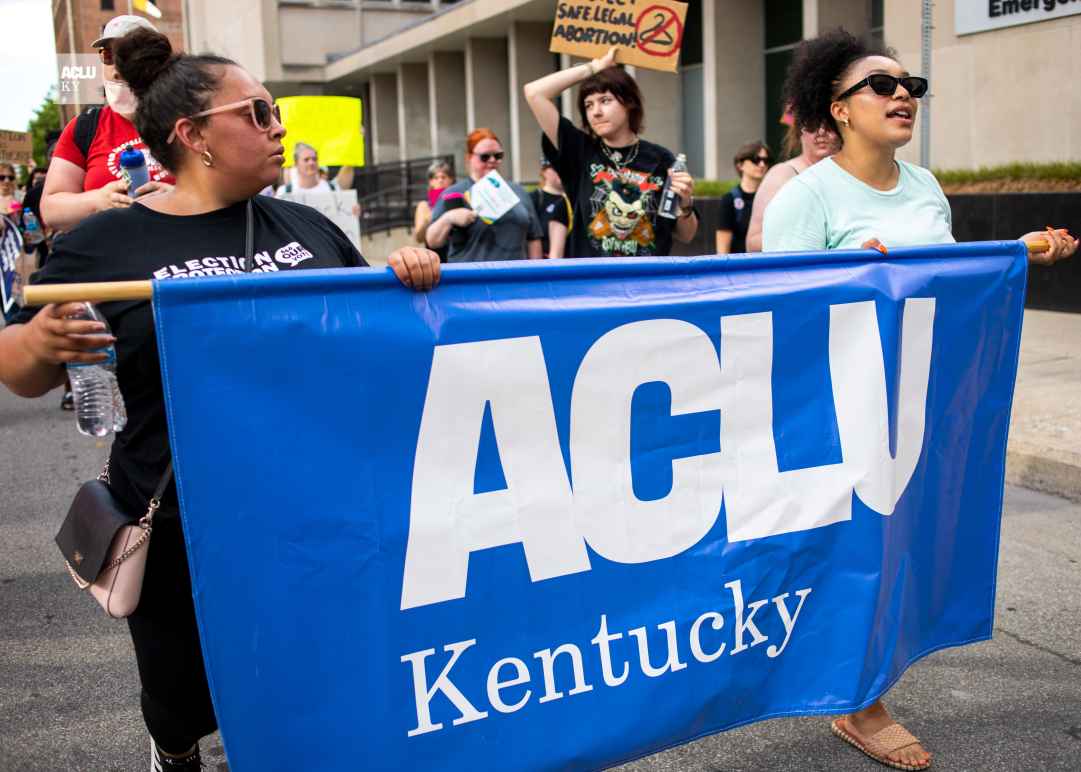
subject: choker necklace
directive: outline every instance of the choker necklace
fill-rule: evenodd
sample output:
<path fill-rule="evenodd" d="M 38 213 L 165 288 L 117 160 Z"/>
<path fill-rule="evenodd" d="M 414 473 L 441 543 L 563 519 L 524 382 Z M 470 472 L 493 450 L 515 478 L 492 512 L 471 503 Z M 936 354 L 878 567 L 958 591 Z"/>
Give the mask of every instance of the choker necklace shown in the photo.
<path fill-rule="evenodd" d="M 613 165 L 616 171 L 620 171 L 620 166 L 629 166 L 636 158 L 638 154 L 640 143 L 637 139 L 625 158 L 622 152 L 617 150 L 612 149 L 602 140 L 600 144 L 602 152 L 605 156 Z"/>

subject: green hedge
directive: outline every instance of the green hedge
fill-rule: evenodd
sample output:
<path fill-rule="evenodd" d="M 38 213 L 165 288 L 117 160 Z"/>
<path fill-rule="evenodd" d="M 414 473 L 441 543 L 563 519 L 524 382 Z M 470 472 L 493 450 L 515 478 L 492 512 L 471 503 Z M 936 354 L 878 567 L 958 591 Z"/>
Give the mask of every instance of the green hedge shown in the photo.
<path fill-rule="evenodd" d="M 705 180 L 699 179 L 695 181 L 695 188 L 694 192 L 696 197 L 709 198 L 720 197 L 730 190 L 737 184 L 738 180 Z"/>
<path fill-rule="evenodd" d="M 1062 180 L 1081 181 L 1081 162 L 1058 162 L 1054 163 L 1019 163 L 990 167 L 984 167 L 974 170 L 932 170 L 942 185 L 956 185 L 979 182 L 1009 180 Z"/>

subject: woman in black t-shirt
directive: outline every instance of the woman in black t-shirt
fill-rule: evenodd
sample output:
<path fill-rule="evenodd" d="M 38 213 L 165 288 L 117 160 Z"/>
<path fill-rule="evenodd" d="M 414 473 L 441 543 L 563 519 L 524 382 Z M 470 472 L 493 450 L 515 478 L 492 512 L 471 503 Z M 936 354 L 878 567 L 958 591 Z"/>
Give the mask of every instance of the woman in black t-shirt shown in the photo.
<path fill-rule="evenodd" d="M 669 256 L 673 239 L 689 244 L 698 229 L 698 217 L 693 205 L 694 178 L 684 172 L 670 172 L 675 157 L 669 150 L 640 138 L 644 120 L 643 100 L 635 80 L 615 64 L 615 48 L 604 57 L 545 76 L 524 86 L 524 95 L 543 132 L 542 149 L 560 175 L 575 213 L 566 248 L 565 257 Z M 583 129 L 579 129 L 560 114 L 554 100 L 564 91 L 580 83 L 578 103 Z M 656 216 L 661 192 L 669 174 L 681 206 L 676 220 Z"/>
<path fill-rule="evenodd" d="M 134 122 L 154 156 L 176 176 L 176 188 L 141 198 L 129 208 L 114 209 L 92 216 L 55 241 L 53 256 L 35 281 L 57 282 L 187 278 L 200 276 L 365 265 L 363 258 L 335 225 L 312 208 L 256 195 L 276 179 L 283 162 L 283 128 L 268 91 L 243 68 L 222 57 L 173 54 L 167 37 L 140 28 L 113 45 L 118 69 L 140 100 Z M 199 739 L 217 729 L 202 659 L 174 485 L 169 486 L 154 525 L 140 605 L 128 621 L 140 673 L 142 711 L 151 736 L 154 769 L 199 770 Z M 129 424 L 117 436 L 110 453 L 110 488 L 132 514 L 142 513 L 170 458 L 161 379 L 149 302 L 104 303 L 101 308 L 115 335 L 118 380 L 127 405 Z M 21 311 L 14 324 L 0 331 L 0 381 L 20 396 L 37 397 L 63 383 L 65 363 L 94 363 L 106 358 L 96 351 L 111 343 L 98 323 L 65 318 L 77 310 L 76 303 Z M 421 291 L 439 281 L 439 258 L 428 250 L 408 248 L 392 253 L 388 262 L 403 283 Z M 244 256 L 248 206 L 255 226 L 252 265 Z"/>

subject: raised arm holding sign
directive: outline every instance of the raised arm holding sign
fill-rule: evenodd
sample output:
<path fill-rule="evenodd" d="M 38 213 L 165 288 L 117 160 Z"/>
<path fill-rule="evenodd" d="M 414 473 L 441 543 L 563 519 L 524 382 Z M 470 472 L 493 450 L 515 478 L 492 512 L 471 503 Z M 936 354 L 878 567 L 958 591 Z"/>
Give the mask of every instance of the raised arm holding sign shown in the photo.
<path fill-rule="evenodd" d="M 616 64 L 618 50 L 612 47 L 603 57 L 546 76 L 524 86 L 524 95 L 544 134 L 543 152 L 559 173 L 573 207 L 574 221 L 566 251 L 566 257 L 643 256 L 671 254 L 672 239 L 688 244 L 694 237 L 699 221 L 693 206 L 693 180 L 688 173 L 670 171 L 675 159 L 671 151 L 639 137 L 644 121 L 644 101 L 635 80 Z M 581 129 L 562 116 L 554 101 L 564 90 L 580 84 L 577 96 Z M 679 196 L 679 217 L 675 220 L 656 216 L 661 191 L 670 176 L 673 191 Z"/>

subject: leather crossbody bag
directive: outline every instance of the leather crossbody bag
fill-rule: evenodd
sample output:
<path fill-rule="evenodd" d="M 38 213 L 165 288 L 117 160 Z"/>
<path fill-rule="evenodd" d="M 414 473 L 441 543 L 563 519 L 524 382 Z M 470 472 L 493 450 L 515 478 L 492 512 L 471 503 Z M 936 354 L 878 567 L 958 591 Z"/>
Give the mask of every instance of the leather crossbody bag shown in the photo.
<path fill-rule="evenodd" d="M 89 592 L 111 618 L 124 618 L 133 613 L 139 604 L 154 516 L 160 506 L 161 497 L 173 474 L 171 461 L 148 503 L 146 513 L 140 518 L 133 518 L 116 498 L 109 487 L 109 467 L 108 462 L 98 478 L 85 483 L 81 486 L 55 539 L 66 561 L 67 570 L 78 587 Z"/>

